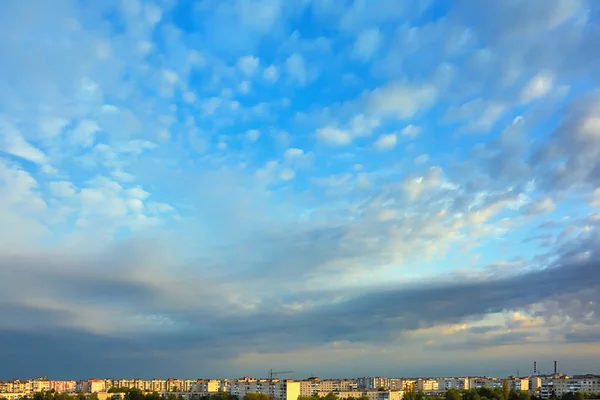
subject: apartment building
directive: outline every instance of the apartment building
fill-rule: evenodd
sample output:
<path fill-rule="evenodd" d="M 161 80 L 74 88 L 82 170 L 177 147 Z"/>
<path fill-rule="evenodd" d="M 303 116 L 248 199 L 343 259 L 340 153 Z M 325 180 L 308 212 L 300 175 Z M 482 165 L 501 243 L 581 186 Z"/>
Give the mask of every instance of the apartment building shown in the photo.
<path fill-rule="evenodd" d="M 418 379 L 416 385 L 417 390 L 420 390 L 427 393 L 431 392 L 435 392 L 438 391 L 439 383 L 437 379 Z"/>
<path fill-rule="evenodd" d="M 519 391 L 528 391 L 530 390 L 529 379 L 527 378 L 510 377 L 507 381 L 508 383 L 509 389 Z"/>
<path fill-rule="evenodd" d="M 461 378 L 463 377 L 456 378 L 442 378 L 438 379 L 438 390 L 448 390 L 453 389 L 462 390 L 466 390 L 470 388 L 469 382 L 470 382 L 469 378 Z"/>
<path fill-rule="evenodd" d="M 165 392 L 166 390 L 166 381 L 161 379 L 152 379 L 151 382 L 151 391 L 161 392 Z"/>
<path fill-rule="evenodd" d="M 206 380 L 204 379 L 200 379 L 190 384 L 190 391 L 194 393 L 199 393 L 202 395 L 208 395 L 219 391 L 220 387 L 220 380 L 210 379 Z"/>
<path fill-rule="evenodd" d="M 31 391 L 31 385 L 30 381 L 14 380 L 13 383 L 12 388 L 12 392 L 15 393 L 30 393 Z"/>
<path fill-rule="evenodd" d="M 296 400 L 300 394 L 300 382 L 291 380 L 265 379 L 246 378 L 235 380 L 229 382 L 229 392 L 241 398 L 248 393 L 262 393 L 270 396 L 275 400 Z"/>
<path fill-rule="evenodd" d="M 565 376 L 553 379 L 553 388 L 556 396 L 561 396 L 567 393 L 581 392 L 584 393 L 600 393 L 600 375 L 593 375 L 580 375 L 571 377 Z"/>
<path fill-rule="evenodd" d="M 0 381 L 0 393 L 12 393 L 13 391 L 12 386 L 13 388 L 13 383 L 10 381 Z"/>
<path fill-rule="evenodd" d="M 473 377 L 469 379 L 469 389 L 486 388 L 502 388 L 502 380 L 497 378 L 483 377 Z"/>
<path fill-rule="evenodd" d="M 529 382 L 529 391 L 532 392 L 538 392 L 542 384 L 542 379 L 541 377 L 533 376 L 528 378 Z"/>
<path fill-rule="evenodd" d="M 73 380 L 67 381 L 56 381 L 52 380 L 54 381 L 50 381 L 50 390 L 53 390 L 57 392 L 66 393 L 72 393 L 76 391 L 77 386 L 77 382 Z"/>
<path fill-rule="evenodd" d="M 106 384 L 105 380 L 93 378 L 86 381 L 82 381 L 80 387 L 80 391 L 86 393 L 93 393 L 106 392 L 107 390 Z"/>
<path fill-rule="evenodd" d="M 357 379 L 357 389 L 370 389 L 389 388 L 389 378 L 379 377 L 362 377 Z"/>
<path fill-rule="evenodd" d="M 299 382 L 300 384 L 300 390 L 301 396 L 310 396 L 317 392 L 321 391 L 321 380 L 317 377 L 311 377 L 307 379 Z"/>
<path fill-rule="evenodd" d="M 404 379 L 398 378 L 389 378 L 388 381 L 388 389 L 393 391 L 398 390 L 404 390 L 405 385 L 404 384 Z"/>
<path fill-rule="evenodd" d="M 363 390 L 362 390 L 354 390 L 350 391 L 330 392 L 321 391 L 316 393 L 321 397 L 328 395 L 329 393 L 333 393 L 341 399 L 353 399 L 362 397 L 366 397 L 370 400 L 401 400 L 402 398 L 403 392 L 398 390 L 396 391 Z"/>

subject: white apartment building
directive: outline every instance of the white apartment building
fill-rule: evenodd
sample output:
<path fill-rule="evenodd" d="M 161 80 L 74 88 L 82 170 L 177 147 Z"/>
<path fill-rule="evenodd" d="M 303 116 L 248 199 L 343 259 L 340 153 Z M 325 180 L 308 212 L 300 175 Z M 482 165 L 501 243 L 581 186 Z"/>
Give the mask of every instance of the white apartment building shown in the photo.
<path fill-rule="evenodd" d="M 244 379 L 234 380 L 229 382 L 229 392 L 234 395 L 238 396 L 241 399 L 246 393 L 262 393 L 270 396 L 275 400 L 296 400 L 300 394 L 300 382 L 290 380 L 266 379 L 242 378 Z"/>
<path fill-rule="evenodd" d="M 555 396 L 561 396 L 569 392 L 573 393 L 579 391 L 583 393 L 600 393 L 600 375 L 582 375 L 570 377 L 566 376 L 553 379 L 553 385 Z"/>

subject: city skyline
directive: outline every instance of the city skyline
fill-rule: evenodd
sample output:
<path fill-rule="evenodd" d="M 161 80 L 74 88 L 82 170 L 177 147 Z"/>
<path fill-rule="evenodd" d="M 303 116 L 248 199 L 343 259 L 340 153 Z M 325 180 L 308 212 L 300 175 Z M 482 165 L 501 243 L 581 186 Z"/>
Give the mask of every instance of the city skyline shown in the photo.
<path fill-rule="evenodd" d="M 552 362 L 559 359 L 559 371 L 597 371 L 600 348 L 600 1 L 590 0 L 5 0 L 0 1 L 0 361 L 0 377 L 50 375 L 58 378 L 100 376 L 259 376 L 270 370 L 291 370 L 302 376 L 356 376 L 360 372 L 375 376 L 508 375 L 531 370 L 534 359 L 542 371 L 552 372 Z"/>

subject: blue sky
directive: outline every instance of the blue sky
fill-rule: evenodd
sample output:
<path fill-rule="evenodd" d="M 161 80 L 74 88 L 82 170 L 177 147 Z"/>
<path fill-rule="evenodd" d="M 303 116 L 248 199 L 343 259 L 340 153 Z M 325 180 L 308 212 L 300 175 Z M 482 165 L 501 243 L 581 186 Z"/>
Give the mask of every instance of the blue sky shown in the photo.
<path fill-rule="evenodd" d="M 0 365 L 0 378 L 40 375 L 81 378 L 92 376 L 211 376 L 264 375 L 269 368 L 293 369 L 300 376 L 507 374 L 556 359 L 570 372 L 592 371 L 600 351 L 598 308 L 600 174 L 599 5 L 591 0 L 470 1 L 302 0 L 139 1 L 11 0 L 0 3 L 0 262 L 0 357 L 17 361 Z"/>

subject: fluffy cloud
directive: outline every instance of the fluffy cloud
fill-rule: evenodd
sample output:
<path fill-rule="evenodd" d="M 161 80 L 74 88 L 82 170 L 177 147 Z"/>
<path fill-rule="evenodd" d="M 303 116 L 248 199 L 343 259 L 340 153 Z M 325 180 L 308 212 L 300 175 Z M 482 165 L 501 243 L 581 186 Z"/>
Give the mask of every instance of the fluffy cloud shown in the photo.
<path fill-rule="evenodd" d="M 376 28 L 373 28 L 362 31 L 356 39 L 352 52 L 354 57 L 363 60 L 369 60 L 377 51 L 380 45 L 382 40 L 380 31 Z"/>
<path fill-rule="evenodd" d="M 393 133 L 389 134 L 385 134 L 380 136 L 379 137 L 374 143 L 374 146 L 377 150 L 384 151 L 392 149 L 396 146 L 397 140 L 397 136 Z"/>
<path fill-rule="evenodd" d="M 520 98 L 523 103 L 527 103 L 538 98 L 540 98 L 548 94 L 552 90 L 553 82 L 553 78 L 551 73 L 545 71 L 539 73 L 529 80 L 523 89 L 520 95 Z"/>
<path fill-rule="evenodd" d="M 259 58 L 252 56 L 243 56 L 238 59 L 237 63 L 237 67 L 247 76 L 252 76 L 255 72 L 259 65 Z"/>
<path fill-rule="evenodd" d="M 332 127 L 324 127 L 326 128 L 321 128 L 316 131 L 316 135 L 317 139 L 324 142 L 328 144 L 339 146 L 348 144 L 351 142 L 352 138 L 351 134 L 348 131 Z"/>
<path fill-rule="evenodd" d="M 292 80 L 300 86 L 306 85 L 308 81 L 308 73 L 306 63 L 302 55 L 295 53 L 290 56 L 286 59 L 285 64 L 286 71 Z"/>
<path fill-rule="evenodd" d="M 276 82 L 278 80 L 279 76 L 279 72 L 277 67 L 273 65 L 271 65 L 265 69 L 263 74 L 264 74 L 265 79 L 272 82 Z"/>

